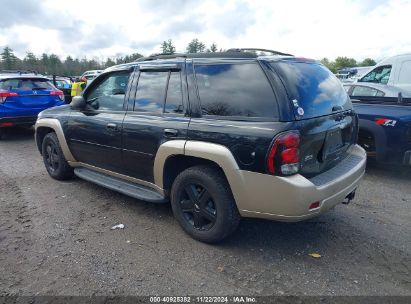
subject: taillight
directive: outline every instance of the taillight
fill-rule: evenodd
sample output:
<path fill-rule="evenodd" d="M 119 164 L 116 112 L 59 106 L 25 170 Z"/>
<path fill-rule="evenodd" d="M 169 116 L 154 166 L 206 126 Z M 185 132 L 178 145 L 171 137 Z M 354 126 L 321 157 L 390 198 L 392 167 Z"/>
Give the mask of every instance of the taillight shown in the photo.
<path fill-rule="evenodd" d="M 300 135 L 298 131 L 287 131 L 289 132 L 282 133 L 275 138 L 267 157 L 267 169 L 270 174 L 289 175 L 298 173 L 300 164 L 300 150 L 299 152 Z"/>
<path fill-rule="evenodd" d="M 56 91 L 52 91 L 51 90 L 50 95 L 54 96 L 58 96 L 61 100 L 64 100 L 64 93 L 60 90 L 54 90 Z"/>
<path fill-rule="evenodd" d="M 0 92 L 0 103 L 4 103 L 6 101 L 7 97 L 11 97 L 18 96 L 18 93 L 14 92 L 8 92 L 2 91 L 4 92 Z"/>

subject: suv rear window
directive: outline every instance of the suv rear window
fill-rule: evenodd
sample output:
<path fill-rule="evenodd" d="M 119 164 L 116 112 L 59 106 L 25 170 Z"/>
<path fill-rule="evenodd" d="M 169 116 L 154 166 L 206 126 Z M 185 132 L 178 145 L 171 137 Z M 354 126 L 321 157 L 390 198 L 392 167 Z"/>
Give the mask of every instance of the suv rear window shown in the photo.
<path fill-rule="evenodd" d="M 28 90 L 38 89 L 47 90 L 55 90 L 54 86 L 46 79 L 24 78 L 13 78 L 11 79 L 7 79 L 0 81 L 0 90 L 23 90 L 21 91 Z"/>
<path fill-rule="evenodd" d="M 325 67 L 321 64 L 311 61 L 299 61 L 295 60 L 283 60 L 269 63 L 279 75 L 285 86 L 290 99 L 293 103 L 295 110 L 295 115 L 301 119 L 305 119 L 332 114 L 339 106 L 343 110 L 351 109 L 352 105 L 350 100 L 340 81 Z"/>
<path fill-rule="evenodd" d="M 274 93 L 265 74 L 257 63 L 242 63 L 240 64 L 195 64 L 195 70 L 196 78 L 203 116 L 204 115 L 228 116 L 233 117 L 266 117 L 272 119 L 278 117 L 278 109 Z"/>

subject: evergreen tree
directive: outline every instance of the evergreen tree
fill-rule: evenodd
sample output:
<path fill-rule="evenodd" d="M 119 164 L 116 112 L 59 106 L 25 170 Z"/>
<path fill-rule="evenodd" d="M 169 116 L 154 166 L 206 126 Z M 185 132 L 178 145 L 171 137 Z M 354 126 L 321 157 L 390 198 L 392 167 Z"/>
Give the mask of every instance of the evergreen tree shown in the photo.
<path fill-rule="evenodd" d="M 38 59 L 31 51 L 27 51 L 26 54 L 25 58 L 23 60 L 24 69 L 30 70 L 33 71 L 37 71 L 39 66 Z"/>
<path fill-rule="evenodd" d="M 3 69 L 10 70 L 19 68 L 19 61 L 20 61 L 14 54 L 13 50 L 7 46 L 3 49 L 3 51 L 0 55 Z"/>
<path fill-rule="evenodd" d="M 205 51 L 205 44 L 201 42 L 196 38 L 189 43 L 186 49 L 187 53 L 200 53 Z"/>
<path fill-rule="evenodd" d="M 212 43 L 209 50 L 211 51 L 209 52 L 215 53 L 213 52 L 217 52 L 218 49 L 216 44 L 214 43 Z"/>
<path fill-rule="evenodd" d="M 175 46 L 173 44 L 172 40 L 170 39 L 167 41 L 163 41 L 162 45 L 161 46 L 162 54 L 174 54 L 176 50 Z"/>
<path fill-rule="evenodd" d="M 116 64 L 111 58 L 107 58 L 106 63 L 105 61 L 104 67 L 107 68 L 115 65 Z"/>

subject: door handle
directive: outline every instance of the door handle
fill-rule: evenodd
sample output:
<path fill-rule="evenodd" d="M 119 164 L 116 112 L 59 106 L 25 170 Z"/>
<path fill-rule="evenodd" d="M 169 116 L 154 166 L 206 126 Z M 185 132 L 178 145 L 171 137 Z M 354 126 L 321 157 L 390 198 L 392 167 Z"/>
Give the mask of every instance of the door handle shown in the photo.
<path fill-rule="evenodd" d="M 107 129 L 111 131 L 117 131 L 118 129 L 117 124 L 113 123 L 108 123 L 106 126 Z"/>
<path fill-rule="evenodd" d="M 167 137 L 174 137 L 178 135 L 178 130 L 174 129 L 164 129 L 164 135 Z"/>

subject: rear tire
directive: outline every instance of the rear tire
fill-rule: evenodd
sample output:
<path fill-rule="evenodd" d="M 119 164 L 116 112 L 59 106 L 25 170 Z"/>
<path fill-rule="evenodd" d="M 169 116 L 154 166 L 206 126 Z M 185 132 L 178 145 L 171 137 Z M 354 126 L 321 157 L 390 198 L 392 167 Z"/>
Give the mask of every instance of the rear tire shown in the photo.
<path fill-rule="evenodd" d="M 42 151 L 43 161 L 48 172 L 51 177 L 57 180 L 66 180 L 72 178 L 74 173 L 73 168 L 71 168 L 65 159 L 62 151 L 57 137 L 55 133 L 51 132 L 46 135 L 43 140 L 42 145 Z"/>
<path fill-rule="evenodd" d="M 230 187 L 224 175 L 219 169 L 208 166 L 196 166 L 187 169 L 177 176 L 172 186 L 171 193 L 171 203 L 173 212 L 175 217 L 186 233 L 195 239 L 203 242 L 212 243 L 219 242 L 233 233 L 239 224 L 240 218 Z"/>

